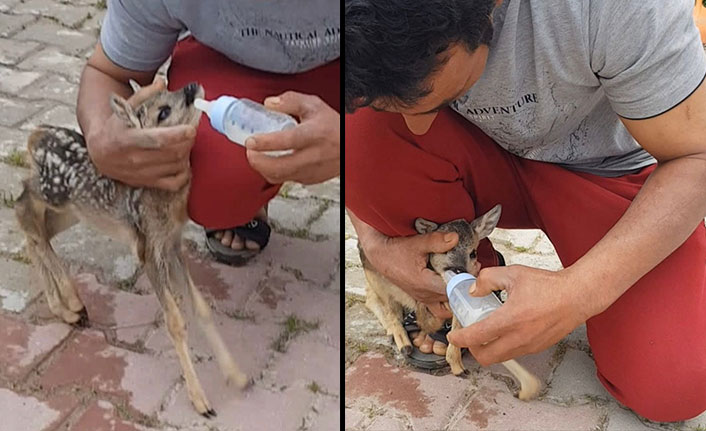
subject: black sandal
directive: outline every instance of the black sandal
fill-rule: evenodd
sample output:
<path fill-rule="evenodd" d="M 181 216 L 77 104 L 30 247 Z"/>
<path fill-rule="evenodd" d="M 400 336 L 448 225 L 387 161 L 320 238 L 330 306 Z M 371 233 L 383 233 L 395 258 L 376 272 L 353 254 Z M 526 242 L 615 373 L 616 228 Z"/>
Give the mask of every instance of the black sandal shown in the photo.
<path fill-rule="evenodd" d="M 259 219 L 253 219 L 245 225 L 227 229 L 205 229 L 206 233 L 206 245 L 217 261 L 235 266 L 239 266 L 243 265 L 263 250 L 268 244 L 271 232 L 271 228 L 267 222 Z M 223 230 L 233 230 L 243 241 L 250 240 L 255 242 L 260 246 L 260 250 L 252 250 L 245 248 L 239 250 L 235 250 L 230 247 L 224 246 L 219 239 L 215 238 L 215 233 Z"/>
<path fill-rule="evenodd" d="M 445 356 L 441 356 L 433 353 L 423 353 L 417 347 L 412 344 L 407 352 L 403 351 L 406 362 L 418 368 L 428 370 L 434 370 L 441 369 L 448 366 Z M 417 324 L 415 312 L 410 312 L 403 318 L 403 326 L 407 333 L 414 332 L 421 331 Z M 441 329 L 434 333 L 429 335 L 432 339 L 446 343 L 448 346 L 448 341 L 445 336 L 451 330 L 451 321 L 447 320 L 444 324 Z"/>

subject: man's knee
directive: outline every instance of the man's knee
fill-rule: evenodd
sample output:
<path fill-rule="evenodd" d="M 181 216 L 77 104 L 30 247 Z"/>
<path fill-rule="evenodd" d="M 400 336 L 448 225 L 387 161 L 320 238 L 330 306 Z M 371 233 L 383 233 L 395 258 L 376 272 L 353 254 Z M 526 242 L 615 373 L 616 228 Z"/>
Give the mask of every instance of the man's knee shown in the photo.
<path fill-rule="evenodd" d="M 598 370 L 598 376 L 604 386 L 620 403 L 629 408 L 641 416 L 657 422 L 672 422 L 690 419 L 706 411 L 706 357 L 699 361 L 675 361 L 674 367 L 665 369 L 661 366 L 657 367 L 635 367 L 636 369 L 627 369 L 620 375 L 620 381 L 608 381 Z M 680 352 L 673 352 L 676 357 Z"/>

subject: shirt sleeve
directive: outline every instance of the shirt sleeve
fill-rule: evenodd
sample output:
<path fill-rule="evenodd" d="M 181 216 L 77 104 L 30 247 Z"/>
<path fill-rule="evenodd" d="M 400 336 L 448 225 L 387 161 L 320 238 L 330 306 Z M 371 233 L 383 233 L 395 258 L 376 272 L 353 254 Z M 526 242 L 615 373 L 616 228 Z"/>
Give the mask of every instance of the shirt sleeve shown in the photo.
<path fill-rule="evenodd" d="M 642 119 L 652 117 L 665 112 L 682 102 L 700 85 L 706 74 L 706 58 L 698 30 L 693 19 L 693 0 L 623 0 L 619 1 L 605 0 L 590 15 L 589 45 L 592 69 L 598 78 L 610 103 L 617 114 L 627 119 Z"/>
<path fill-rule="evenodd" d="M 157 69 L 170 55 L 176 43 L 178 35 L 184 26 L 181 22 L 171 16 L 162 0 L 109 0 L 107 12 L 102 24 L 100 39 L 104 51 L 109 59 L 117 65 L 124 68 L 139 71 L 152 71 Z"/>

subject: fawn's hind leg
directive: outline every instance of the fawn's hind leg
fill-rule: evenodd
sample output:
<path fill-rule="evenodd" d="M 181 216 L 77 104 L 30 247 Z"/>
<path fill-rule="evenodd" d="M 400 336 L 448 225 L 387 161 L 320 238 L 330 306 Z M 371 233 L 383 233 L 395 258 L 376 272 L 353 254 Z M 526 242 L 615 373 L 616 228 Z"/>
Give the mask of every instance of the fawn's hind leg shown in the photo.
<path fill-rule="evenodd" d="M 366 307 L 372 311 L 388 334 L 392 336 L 398 349 L 406 356 L 411 354 L 413 349 L 408 335 L 401 322 L 403 311 L 402 306 L 397 303 L 393 303 L 383 301 L 375 290 L 370 287 L 371 277 L 368 277 L 368 285 L 366 291 Z"/>
<path fill-rule="evenodd" d="M 62 211 L 50 208 L 44 201 L 26 188 L 18 199 L 15 206 L 16 215 L 20 226 L 25 234 L 27 242 L 27 253 L 37 267 L 50 310 L 67 323 L 76 323 L 81 317 L 79 313 L 84 307 L 63 265 L 55 253 L 50 243 L 51 237 L 76 223 L 76 219 L 69 210 Z"/>
<path fill-rule="evenodd" d="M 160 302 L 166 321 L 169 336 L 172 341 L 179 359 L 189 396 L 197 412 L 206 417 L 215 416 L 215 411 L 211 408 L 195 371 L 188 349 L 186 324 L 180 311 L 169 282 L 169 262 L 165 259 L 170 255 L 163 246 L 155 250 L 156 245 L 164 240 L 147 239 L 145 243 L 144 260 L 144 269 Z"/>
<path fill-rule="evenodd" d="M 246 387 L 249 382 L 247 376 L 243 373 L 235 362 L 214 324 L 210 307 L 194 284 L 192 280 L 182 253 L 179 240 L 173 247 L 174 255 L 169 258 L 169 268 L 170 276 L 174 282 L 188 289 L 190 295 L 192 307 L 200 327 L 209 343 L 209 344 L 215 355 L 221 371 L 228 384 L 232 383 L 241 389 Z"/>

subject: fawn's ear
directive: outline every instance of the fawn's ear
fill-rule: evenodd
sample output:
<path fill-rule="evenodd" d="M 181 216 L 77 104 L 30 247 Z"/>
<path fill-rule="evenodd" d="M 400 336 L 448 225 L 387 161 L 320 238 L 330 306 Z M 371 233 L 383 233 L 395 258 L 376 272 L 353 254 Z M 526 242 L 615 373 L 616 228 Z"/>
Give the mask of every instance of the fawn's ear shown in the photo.
<path fill-rule="evenodd" d="M 140 127 L 140 122 L 135 114 L 131 105 L 123 98 L 113 93 L 112 93 L 110 97 L 110 104 L 113 112 L 129 126 Z"/>
<path fill-rule="evenodd" d="M 134 93 L 136 93 L 142 88 L 140 84 L 134 80 L 133 79 L 129 79 L 129 83 Z"/>
<path fill-rule="evenodd" d="M 480 217 L 473 220 L 471 224 L 471 228 L 480 239 L 486 238 L 493 230 L 496 226 L 499 220 L 501 213 L 501 206 L 502 205 L 498 204 L 489 211 Z"/>
<path fill-rule="evenodd" d="M 420 234 L 425 234 L 437 230 L 438 224 L 428 220 L 421 218 L 417 218 L 415 221 L 415 227 L 416 231 Z"/>

